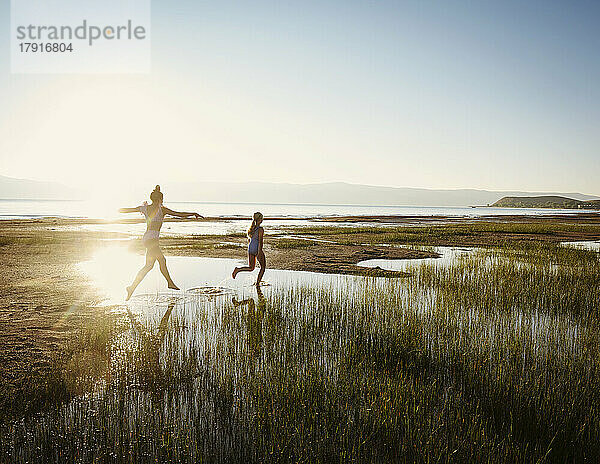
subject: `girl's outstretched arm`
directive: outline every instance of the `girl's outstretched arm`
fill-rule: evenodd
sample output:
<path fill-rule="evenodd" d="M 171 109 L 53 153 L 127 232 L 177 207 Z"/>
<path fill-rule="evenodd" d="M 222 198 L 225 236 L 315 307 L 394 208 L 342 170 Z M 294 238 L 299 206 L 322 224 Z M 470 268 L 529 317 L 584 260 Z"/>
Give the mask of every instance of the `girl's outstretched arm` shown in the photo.
<path fill-rule="evenodd" d="M 120 208 L 119 211 L 121 213 L 127 213 L 140 212 L 140 207 L 135 207 L 133 208 Z"/>
<path fill-rule="evenodd" d="M 204 217 L 195 212 L 180 212 L 174 211 L 168 208 L 163 206 L 163 210 L 164 214 L 168 214 L 172 216 L 183 218 L 187 218 L 193 216 L 197 218 L 202 218 Z"/>

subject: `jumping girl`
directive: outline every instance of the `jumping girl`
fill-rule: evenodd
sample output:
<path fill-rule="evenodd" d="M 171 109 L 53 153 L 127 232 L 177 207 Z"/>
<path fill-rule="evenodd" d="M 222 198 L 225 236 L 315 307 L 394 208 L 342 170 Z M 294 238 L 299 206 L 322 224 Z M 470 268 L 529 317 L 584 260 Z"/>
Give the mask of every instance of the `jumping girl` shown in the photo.
<path fill-rule="evenodd" d="M 142 241 L 146 249 L 146 263 L 140 270 L 131 285 L 126 288 L 127 292 L 126 301 L 130 299 L 136 288 L 146 275 L 154 266 L 155 261 L 159 261 L 160 271 L 167 281 L 169 289 L 179 290 L 170 276 L 167 267 L 165 258 L 159 246 L 159 236 L 161 227 L 165 216 L 169 215 L 182 218 L 192 217 L 201 218 L 203 217 L 197 213 L 191 212 L 176 212 L 162 205 L 163 199 L 163 195 L 160 190 L 160 186 L 158 184 L 150 196 L 152 202 L 149 206 L 146 202 L 141 206 L 133 208 L 123 208 L 118 211 L 124 213 L 141 212 L 146 218 L 147 229 L 142 239 Z"/>
<path fill-rule="evenodd" d="M 263 216 L 259 211 L 253 214 L 253 221 L 247 233 L 249 239 L 248 252 L 248 266 L 235 268 L 232 274 L 232 278 L 235 279 L 238 273 L 247 271 L 250 272 L 254 270 L 257 258 L 260 265 L 260 269 L 255 286 L 259 286 L 266 269 L 266 259 L 263 250 L 263 245 L 264 229 L 260 226 L 263 220 Z"/>

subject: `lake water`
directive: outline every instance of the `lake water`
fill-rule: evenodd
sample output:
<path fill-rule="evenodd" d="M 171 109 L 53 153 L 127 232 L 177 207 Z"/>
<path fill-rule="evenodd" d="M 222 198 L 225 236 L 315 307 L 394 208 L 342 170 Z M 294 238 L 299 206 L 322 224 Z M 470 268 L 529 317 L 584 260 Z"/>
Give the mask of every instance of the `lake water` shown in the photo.
<path fill-rule="evenodd" d="M 435 216 L 470 217 L 514 215 L 526 215 L 571 214 L 581 210 L 551 209 L 490 208 L 411 206 L 345 205 L 279 204 L 184 202 L 169 202 L 165 205 L 179 211 L 196 211 L 207 217 L 235 217 L 246 218 L 251 216 L 254 211 L 260 211 L 268 217 L 305 218 L 309 217 L 386 215 L 428 217 Z M 134 200 L 125 204 L 102 203 L 83 201 L 4 200 L 0 200 L 0 219 L 55 217 L 74 218 L 114 219 L 128 217 L 117 212 L 119 207 L 138 206 Z"/>

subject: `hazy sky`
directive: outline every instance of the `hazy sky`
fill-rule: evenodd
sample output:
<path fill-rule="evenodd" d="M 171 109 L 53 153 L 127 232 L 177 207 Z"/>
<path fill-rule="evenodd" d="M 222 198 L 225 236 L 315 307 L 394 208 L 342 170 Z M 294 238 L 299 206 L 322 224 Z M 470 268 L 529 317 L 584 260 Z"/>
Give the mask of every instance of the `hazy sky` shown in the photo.
<path fill-rule="evenodd" d="M 130 181 L 155 183 L 182 180 L 309 182 L 336 181 L 394 186 L 575 191 L 600 195 L 600 33 L 600 3 L 577 1 L 416 2 L 355 1 L 237 2 L 191 0 L 153 3 L 152 44 L 153 73 L 149 75 L 11 75 L 6 41 L 0 41 L 0 175 L 58 181 L 73 185 L 116 185 Z M 0 33 L 6 38 L 9 32 L 9 1 L 0 5 Z"/>

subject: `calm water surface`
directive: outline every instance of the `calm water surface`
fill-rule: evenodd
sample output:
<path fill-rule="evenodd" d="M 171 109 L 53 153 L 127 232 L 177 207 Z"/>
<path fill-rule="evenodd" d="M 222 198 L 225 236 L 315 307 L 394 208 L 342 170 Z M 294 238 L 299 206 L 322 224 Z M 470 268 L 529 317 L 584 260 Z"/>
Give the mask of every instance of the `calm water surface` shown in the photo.
<path fill-rule="evenodd" d="M 278 217 L 296 217 L 300 218 L 332 216 L 347 216 L 352 215 L 361 216 L 384 215 L 409 216 L 436 216 L 477 217 L 484 216 L 570 214 L 580 212 L 580 210 L 552 209 L 488 208 L 452 207 L 389 206 L 288 204 L 221 203 L 184 202 L 166 202 L 166 206 L 182 211 L 196 211 L 207 217 L 250 217 L 254 211 L 261 211 L 265 216 Z M 124 217 L 117 212 L 119 207 L 136 206 L 142 202 L 131 201 L 120 204 L 110 204 L 82 201 L 0 200 L 0 218 L 8 219 L 13 218 L 57 217 L 74 218 L 113 219 Z"/>

